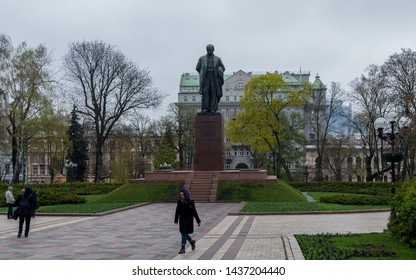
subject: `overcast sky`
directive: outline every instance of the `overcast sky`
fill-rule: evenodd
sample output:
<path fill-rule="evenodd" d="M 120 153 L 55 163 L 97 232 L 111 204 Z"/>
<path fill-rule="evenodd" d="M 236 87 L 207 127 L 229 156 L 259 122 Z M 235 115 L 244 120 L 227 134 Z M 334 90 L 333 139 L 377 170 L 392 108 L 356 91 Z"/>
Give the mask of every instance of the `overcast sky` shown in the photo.
<path fill-rule="evenodd" d="M 267 0 L 69 0 L 0 0 L 0 32 L 10 36 L 15 46 L 25 40 L 30 46 L 45 44 L 59 64 L 70 42 L 100 40 L 118 47 L 128 58 L 149 71 L 155 86 L 168 96 L 157 114 L 163 115 L 168 103 L 177 101 L 180 76 L 186 72 L 194 72 L 198 57 L 206 53 L 205 47 L 209 42 L 215 45 L 215 54 L 221 57 L 228 73 L 240 70 L 257 72 L 274 71 L 310 71 L 312 82 L 316 74 L 320 75 L 322 81 L 328 85 L 332 81 L 340 82 L 344 89 L 349 90 L 348 83 L 362 74 L 369 64 L 382 64 L 392 54 L 401 52 L 402 47 L 416 50 L 416 0 L 339 0 L 299 0 L 295 1 Z"/>

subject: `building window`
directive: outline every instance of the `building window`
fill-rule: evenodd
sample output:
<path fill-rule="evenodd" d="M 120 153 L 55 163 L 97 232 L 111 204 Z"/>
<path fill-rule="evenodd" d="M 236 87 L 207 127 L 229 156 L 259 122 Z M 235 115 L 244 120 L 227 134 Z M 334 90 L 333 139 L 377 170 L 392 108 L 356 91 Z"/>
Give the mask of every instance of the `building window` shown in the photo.
<path fill-rule="evenodd" d="M 37 165 L 33 165 L 33 170 L 32 174 L 36 176 L 37 174 L 38 176 L 38 166 Z"/>
<path fill-rule="evenodd" d="M 227 83 L 225 87 L 225 90 L 228 91 L 229 91 L 230 87 L 231 86 Z"/>
<path fill-rule="evenodd" d="M 309 136 L 310 141 L 311 140 L 315 140 L 315 134 L 311 133 Z"/>
<path fill-rule="evenodd" d="M 226 101 L 229 102 L 230 101 L 229 96 L 226 96 Z"/>
<path fill-rule="evenodd" d="M 234 91 L 240 91 L 244 90 L 244 84 L 243 82 L 239 82 L 235 84 L 234 87 Z"/>
<path fill-rule="evenodd" d="M 45 165 L 41 164 L 43 165 L 40 165 L 40 175 L 45 175 Z"/>
<path fill-rule="evenodd" d="M 360 157 L 357 157 L 356 160 L 356 167 L 359 171 L 362 167 L 362 162 Z"/>
<path fill-rule="evenodd" d="M 348 171 L 351 171 L 353 167 L 353 161 L 352 157 L 348 157 L 347 160 L 347 167 Z"/>
<path fill-rule="evenodd" d="M 234 101 L 237 101 L 237 96 L 234 96 Z"/>
<path fill-rule="evenodd" d="M 184 102 L 188 102 L 188 97 L 186 96 L 184 96 Z"/>
<path fill-rule="evenodd" d="M 192 96 L 192 102 L 196 102 L 196 96 Z"/>

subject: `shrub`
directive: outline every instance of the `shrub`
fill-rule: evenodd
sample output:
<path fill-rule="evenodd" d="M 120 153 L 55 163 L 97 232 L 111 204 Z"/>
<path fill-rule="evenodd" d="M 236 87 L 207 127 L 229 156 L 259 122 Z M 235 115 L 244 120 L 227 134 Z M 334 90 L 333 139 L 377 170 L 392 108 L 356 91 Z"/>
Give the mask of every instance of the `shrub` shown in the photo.
<path fill-rule="evenodd" d="M 335 247 L 331 239 L 332 237 L 343 236 L 339 234 L 334 234 L 325 233 L 323 234 L 312 235 L 302 234 L 295 236 L 301 248 L 303 254 L 306 260 L 346 260 L 356 258 L 372 258 L 393 257 L 395 253 L 390 250 L 382 249 L 374 249 L 350 248 L 339 248 Z M 351 236 L 350 234 L 345 236 Z"/>
<path fill-rule="evenodd" d="M 331 195 L 323 196 L 320 198 L 320 202 L 337 204 L 346 205 L 387 205 L 389 202 L 389 197 L 387 196 L 362 195 L 350 194 L 338 194 L 336 195 Z"/>
<path fill-rule="evenodd" d="M 81 196 L 87 195 L 106 194 L 119 187 L 122 184 L 94 183 L 88 183 L 84 182 L 84 183 L 51 184 L 37 184 L 31 185 L 36 192 L 39 206 L 63 204 L 80 204 L 86 202 L 85 198 Z M 27 184 L 13 184 L 13 191 L 15 199 L 16 199 L 20 192 L 20 190 L 28 186 Z M 0 198 L 0 208 L 6 205 L 4 194 Z M 0 190 L 3 194 L 7 189 L 7 185 L 0 185 Z"/>
<path fill-rule="evenodd" d="M 222 202 L 231 202 L 250 201 L 265 202 L 288 201 L 286 202 L 306 201 L 305 197 L 297 190 L 290 186 L 283 181 L 279 180 L 275 183 L 235 183 L 223 182 L 218 185 L 217 194 L 217 201 Z"/>
<path fill-rule="evenodd" d="M 387 182 L 343 182 L 338 181 L 334 182 L 311 182 L 306 185 L 305 183 L 301 182 L 291 182 L 290 184 L 301 191 L 308 192 L 327 192 L 350 193 L 358 194 L 379 195 L 389 195 L 391 192 L 391 183 Z M 398 187 L 402 184 L 397 181 L 397 185 Z"/>
<path fill-rule="evenodd" d="M 416 247 L 416 180 L 412 179 L 407 181 L 403 184 L 401 188 L 397 188 L 397 192 L 396 196 L 392 200 L 392 213 L 389 220 L 388 227 L 392 234 L 395 239 L 399 240 L 412 247 Z"/>

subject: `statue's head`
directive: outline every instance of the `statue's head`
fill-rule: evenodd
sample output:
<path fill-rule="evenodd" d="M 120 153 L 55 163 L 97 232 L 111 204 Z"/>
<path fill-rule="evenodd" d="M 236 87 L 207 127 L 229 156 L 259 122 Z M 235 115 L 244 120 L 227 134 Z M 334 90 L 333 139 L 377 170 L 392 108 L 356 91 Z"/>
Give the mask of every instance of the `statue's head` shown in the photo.
<path fill-rule="evenodd" d="M 212 55 L 214 51 L 214 46 L 212 44 L 208 44 L 206 47 L 207 53 L 210 55 Z"/>

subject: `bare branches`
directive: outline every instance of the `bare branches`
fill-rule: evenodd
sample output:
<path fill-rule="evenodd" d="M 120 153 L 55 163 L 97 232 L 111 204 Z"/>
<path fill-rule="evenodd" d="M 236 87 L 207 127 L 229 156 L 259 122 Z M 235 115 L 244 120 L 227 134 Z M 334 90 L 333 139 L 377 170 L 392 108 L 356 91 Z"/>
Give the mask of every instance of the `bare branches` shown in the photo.
<path fill-rule="evenodd" d="M 159 106 L 164 96 L 157 89 L 153 87 L 153 82 L 147 70 L 140 69 L 137 65 L 130 61 L 118 50 L 113 46 L 100 41 L 95 41 L 91 42 L 85 42 L 71 43 L 67 54 L 64 59 L 64 65 L 67 70 L 67 78 L 74 86 L 74 99 L 83 104 L 77 104 L 78 112 L 88 118 L 94 123 L 97 142 L 96 164 L 99 165 L 101 161 L 98 157 L 102 157 L 101 149 L 105 141 L 116 124 L 121 118 L 125 117 L 134 109 L 154 108 Z M 99 180 L 101 166 L 96 166 L 96 180 Z"/>

